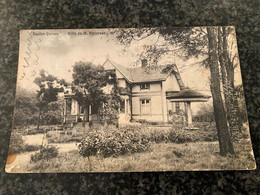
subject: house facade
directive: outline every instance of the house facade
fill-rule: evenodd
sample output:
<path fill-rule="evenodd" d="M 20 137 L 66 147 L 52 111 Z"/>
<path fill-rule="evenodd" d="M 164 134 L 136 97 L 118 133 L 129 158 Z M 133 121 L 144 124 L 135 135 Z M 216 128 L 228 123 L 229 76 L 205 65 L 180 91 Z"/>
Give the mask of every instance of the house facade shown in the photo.
<path fill-rule="evenodd" d="M 167 123 L 170 119 L 170 113 L 180 112 L 180 110 L 187 111 L 187 102 L 181 98 L 182 101 L 174 101 L 170 98 L 173 94 L 177 94 L 186 89 L 176 66 L 172 66 L 171 71 L 163 72 L 166 66 L 159 66 L 155 69 L 151 69 L 147 64 L 147 60 L 142 60 L 141 66 L 136 68 L 129 69 L 111 60 L 107 59 L 103 65 L 105 70 L 114 70 L 117 78 L 118 84 L 121 89 L 120 96 L 123 101 L 119 111 L 119 123 L 128 123 L 131 121 L 143 121 Z M 82 120 L 84 112 L 71 93 L 69 91 L 65 97 L 64 122 L 66 123 Z M 89 109 L 89 121 L 93 120 L 97 120 L 97 110 L 93 104 Z"/>

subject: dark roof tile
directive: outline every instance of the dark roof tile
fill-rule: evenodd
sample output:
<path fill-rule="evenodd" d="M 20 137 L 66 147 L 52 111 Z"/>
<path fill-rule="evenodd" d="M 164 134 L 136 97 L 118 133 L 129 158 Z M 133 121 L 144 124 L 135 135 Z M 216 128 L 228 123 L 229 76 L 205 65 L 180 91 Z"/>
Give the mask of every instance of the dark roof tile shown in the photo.
<path fill-rule="evenodd" d="M 211 96 L 206 95 L 194 90 L 190 89 L 187 89 L 187 88 L 179 92 L 175 93 L 169 93 L 167 97 L 169 99 L 187 98 L 207 98 L 207 99 L 211 97 Z"/>

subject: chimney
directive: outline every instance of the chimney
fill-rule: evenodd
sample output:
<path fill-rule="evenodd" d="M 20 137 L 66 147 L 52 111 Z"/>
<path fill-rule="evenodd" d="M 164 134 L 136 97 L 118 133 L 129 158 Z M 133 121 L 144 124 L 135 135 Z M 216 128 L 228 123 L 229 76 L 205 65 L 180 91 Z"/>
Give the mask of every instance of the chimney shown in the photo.
<path fill-rule="evenodd" d="M 147 59 L 142 59 L 141 62 L 142 67 L 146 67 L 147 65 Z"/>

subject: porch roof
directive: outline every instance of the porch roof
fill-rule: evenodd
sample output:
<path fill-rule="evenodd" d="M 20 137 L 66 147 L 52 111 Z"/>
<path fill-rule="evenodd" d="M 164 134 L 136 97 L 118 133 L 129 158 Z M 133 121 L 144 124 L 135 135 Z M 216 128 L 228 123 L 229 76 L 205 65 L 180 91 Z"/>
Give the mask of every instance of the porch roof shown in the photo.
<path fill-rule="evenodd" d="M 170 101 L 177 101 L 182 102 L 182 101 L 199 102 L 203 102 L 208 101 L 208 100 L 211 96 L 206 95 L 194 90 L 190 89 L 185 89 L 179 92 L 168 92 L 167 97 Z"/>

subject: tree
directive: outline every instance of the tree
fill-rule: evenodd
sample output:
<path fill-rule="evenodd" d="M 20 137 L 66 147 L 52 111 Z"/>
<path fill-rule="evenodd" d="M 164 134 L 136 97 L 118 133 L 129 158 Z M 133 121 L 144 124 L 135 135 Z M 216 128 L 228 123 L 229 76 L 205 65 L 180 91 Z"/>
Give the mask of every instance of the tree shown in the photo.
<path fill-rule="evenodd" d="M 17 91 L 16 102 L 14 116 L 14 121 L 13 123 L 14 127 L 19 127 L 31 125 L 35 125 L 37 124 L 38 112 L 38 107 L 36 106 L 37 102 L 37 100 L 35 94 L 36 93 L 34 93 L 22 88 L 18 88 Z"/>
<path fill-rule="evenodd" d="M 214 122 L 215 120 L 214 112 L 213 107 L 211 104 L 202 104 L 200 107 L 200 108 L 197 113 L 194 117 L 194 121 L 203 122 Z"/>
<path fill-rule="evenodd" d="M 229 123 L 230 132 L 233 139 L 236 139 L 236 134 L 240 132 L 241 132 L 242 123 L 240 115 L 240 108 L 239 108 L 237 90 L 234 83 L 235 78 L 234 77 L 234 71 L 238 64 L 234 61 L 238 58 L 237 53 L 233 54 L 232 53 L 232 46 L 236 43 L 231 39 L 235 36 L 231 36 L 229 35 L 234 35 L 234 29 L 230 27 L 218 27 L 218 54 L 219 62 L 221 69 L 221 74 L 223 90 L 224 95 L 225 99 L 225 106 L 227 113 L 227 119 Z M 230 47 L 228 43 L 228 42 L 231 42 Z M 241 90 L 242 92 L 242 88 L 240 88 Z"/>
<path fill-rule="evenodd" d="M 211 75 L 210 80 L 210 86 L 213 99 L 213 104 L 215 116 L 216 125 L 218 133 L 218 137 L 220 148 L 220 152 L 222 155 L 226 155 L 229 153 L 234 154 L 234 151 L 233 146 L 231 142 L 229 133 L 226 115 L 221 94 L 220 81 L 219 69 L 217 51 L 217 31 L 216 27 L 207 27 L 208 38 L 209 56 L 209 66 Z"/>
<path fill-rule="evenodd" d="M 59 92 L 63 92 L 63 87 L 60 86 L 57 78 L 50 74 L 46 75 L 46 72 L 43 70 L 41 70 L 39 75 L 40 76 L 35 78 L 34 83 L 39 86 L 39 88 L 41 89 L 37 90 L 37 102 L 36 106 L 37 106 L 39 110 L 37 126 L 37 130 L 39 130 L 41 118 L 43 114 L 43 110 L 44 111 L 46 112 L 48 107 L 47 107 L 49 103 L 54 102 L 58 100 L 58 96 L 57 98 Z"/>
<path fill-rule="evenodd" d="M 234 152 L 230 137 L 227 123 L 226 112 L 221 94 L 221 82 L 219 72 L 219 57 L 217 51 L 218 47 L 217 34 L 215 27 L 209 28 L 202 28 L 199 27 L 195 28 L 177 28 L 173 29 L 161 28 L 151 28 L 135 30 L 131 29 L 118 30 L 117 41 L 127 46 L 134 41 L 140 41 L 152 36 L 158 37 L 154 43 L 146 46 L 146 50 L 140 54 L 140 59 L 145 58 L 149 58 L 151 66 L 156 66 L 161 58 L 165 55 L 173 52 L 184 59 L 189 59 L 192 57 L 196 57 L 200 56 L 203 60 L 199 64 L 210 69 L 211 77 L 210 79 L 211 83 L 211 90 L 213 98 L 214 112 L 216 117 L 216 121 L 221 155 L 225 155 L 229 153 L 233 154 Z M 223 54 L 221 60 L 225 60 L 226 59 Z M 223 46 L 219 48 L 223 50 Z M 220 103 L 220 107 L 216 106 Z M 231 73 L 228 77 L 232 76 Z"/>
<path fill-rule="evenodd" d="M 100 66 L 96 66 L 90 62 L 76 62 L 73 68 L 73 76 L 74 82 L 73 90 L 75 94 L 75 98 L 77 101 L 84 109 L 83 126 L 85 126 L 85 122 L 89 120 L 89 105 L 95 106 L 99 110 L 100 116 L 104 117 L 107 115 L 105 111 L 106 107 L 110 107 L 117 111 L 119 107 L 117 104 L 114 104 L 116 99 L 120 97 L 119 96 L 117 87 L 116 74 L 112 71 L 108 71 L 104 70 L 104 67 Z M 111 94 L 104 94 L 104 88 L 110 85 L 113 86 Z"/>

